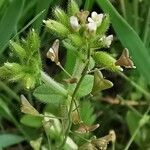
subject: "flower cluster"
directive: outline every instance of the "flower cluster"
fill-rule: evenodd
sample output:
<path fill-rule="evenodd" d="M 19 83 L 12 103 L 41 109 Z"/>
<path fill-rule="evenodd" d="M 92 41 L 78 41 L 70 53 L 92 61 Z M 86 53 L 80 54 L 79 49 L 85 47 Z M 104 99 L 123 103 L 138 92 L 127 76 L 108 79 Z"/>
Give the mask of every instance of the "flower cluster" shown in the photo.
<path fill-rule="evenodd" d="M 51 19 L 43 21 L 50 30 L 55 33 L 59 36 L 63 38 L 66 43 L 66 41 L 68 42 L 69 40 L 69 45 L 71 42 L 71 45 L 79 48 L 80 49 L 86 49 L 85 46 L 85 42 L 89 43 L 90 47 L 94 49 L 107 48 L 109 48 L 113 39 L 113 35 L 106 36 L 106 32 L 109 27 L 109 15 L 107 14 L 98 13 L 94 11 L 90 14 L 89 11 L 85 11 L 81 10 L 81 12 L 78 7 L 74 1 L 71 1 L 71 3 L 68 7 L 67 13 L 65 13 L 62 9 L 58 8 L 57 7 L 54 11 L 55 20 Z"/>

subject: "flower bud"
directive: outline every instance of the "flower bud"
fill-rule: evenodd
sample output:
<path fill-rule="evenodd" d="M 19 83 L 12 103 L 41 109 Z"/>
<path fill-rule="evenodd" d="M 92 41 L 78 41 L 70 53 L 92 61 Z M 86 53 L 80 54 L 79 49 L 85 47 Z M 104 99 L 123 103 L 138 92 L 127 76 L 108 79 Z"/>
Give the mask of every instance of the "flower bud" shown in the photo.
<path fill-rule="evenodd" d="M 77 47 L 81 47 L 83 44 L 83 40 L 81 36 L 77 34 L 71 34 L 67 37 L 70 39 L 71 39 L 71 43 L 75 46 Z"/>
<path fill-rule="evenodd" d="M 28 89 L 33 89 L 34 88 L 36 83 L 36 79 L 31 75 L 25 75 L 24 80 L 23 78 L 24 86 Z"/>
<path fill-rule="evenodd" d="M 73 30 L 78 31 L 80 27 L 79 23 L 78 22 L 78 18 L 74 16 L 71 16 L 70 19 L 70 23 Z"/>
<path fill-rule="evenodd" d="M 56 7 L 54 10 L 54 15 L 57 21 L 61 23 L 66 26 L 68 25 L 68 17 L 66 13 L 65 14 L 64 10 L 60 9 L 62 8 Z"/>
<path fill-rule="evenodd" d="M 79 8 L 77 4 L 74 0 L 70 0 L 69 4 L 68 2 L 68 7 L 67 11 L 70 17 L 71 16 L 72 16 L 79 12 Z"/>
<path fill-rule="evenodd" d="M 98 26 L 97 30 L 97 34 L 102 35 L 108 30 L 110 23 L 110 18 L 108 14 L 105 14 L 103 18 L 103 20 L 100 26 Z"/>
<path fill-rule="evenodd" d="M 66 26 L 61 23 L 58 22 L 51 19 L 47 20 L 48 21 L 43 20 L 43 21 L 50 30 L 56 33 L 60 36 L 65 37 L 69 34 L 69 31 Z"/>
<path fill-rule="evenodd" d="M 22 73 L 22 66 L 17 63 L 12 63 L 6 62 L 8 63 L 4 63 L 4 66 L 0 67 L 0 77 L 4 79 L 9 79 L 9 81 L 13 81 L 13 82 L 21 79 L 24 75 Z"/>
<path fill-rule="evenodd" d="M 11 41 L 10 40 L 10 44 L 11 48 L 13 51 L 19 58 L 21 60 L 25 58 L 26 58 L 27 55 L 26 54 L 25 49 L 18 44 L 18 43 Z"/>

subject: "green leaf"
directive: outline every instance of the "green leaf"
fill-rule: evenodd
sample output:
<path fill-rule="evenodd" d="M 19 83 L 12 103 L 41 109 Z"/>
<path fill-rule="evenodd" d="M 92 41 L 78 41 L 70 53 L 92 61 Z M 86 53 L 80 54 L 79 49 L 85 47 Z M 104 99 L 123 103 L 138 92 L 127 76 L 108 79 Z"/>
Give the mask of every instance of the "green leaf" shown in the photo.
<path fill-rule="evenodd" d="M 90 75 L 86 75 L 81 83 L 81 85 L 80 85 L 77 93 L 76 96 L 80 98 L 85 96 L 89 94 L 92 90 L 94 80 L 94 76 Z M 69 90 L 71 94 L 74 90 L 76 86 L 76 84 L 72 84 L 70 85 L 69 86 Z"/>
<path fill-rule="evenodd" d="M 53 0 L 43 0 L 41 4 L 41 1 L 38 1 L 36 7 L 36 15 L 40 13 L 40 12 L 45 10 L 45 12 L 34 22 L 33 26 L 34 28 L 39 30 L 40 31 L 42 24 L 43 19 L 44 19 L 48 12 L 48 9 L 50 5 Z"/>
<path fill-rule="evenodd" d="M 21 118 L 20 122 L 25 125 L 31 127 L 38 128 L 42 126 L 42 118 L 38 116 L 29 115 L 25 115 Z"/>
<path fill-rule="evenodd" d="M 5 12 L 5 14 L 4 14 L 2 19 L 0 23 L 0 36 L 1 34 L 0 39 L 0 55 L 3 52 L 6 47 L 11 36 L 14 31 L 19 19 L 23 6 L 24 0 L 14 0 L 12 1 L 11 1 L 9 6 Z"/>
<path fill-rule="evenodd" d="M 117 35 L 124 47 L 128 48 L 131 53 L 132 56 L 135 64 L 138 70 L 145 78 L 150 85 L 149 71 L 150 69 L 150 61 L 148 52 L 143 43 L 137 34 L 127 22 L 123 19 L 112 5 L 108 0 L 97 0 L 98 5 L 107 13 L 110 15 L 110 18 L 115 31 L 117 34 Z"/>
<path fill-rule="evenodd" d="M 86 75 L 83 80 L 78 91 L 77 96 L 79 97 L 83 97 L 89 94 L 92 90 L 94 79 L 95 78 L 91 75 Z"/>
<path fill-rule="evenodd" d="M 94 113 L 94 109 L 91 104 L 90 101 L 85 101 L 81 102 L 80 112 L 82 120 L 83 120 L 83 122 L 89 125 L 93 124 L 96 119 L 96 115 Z"/>
<path fill-rule="evenodd" d="M 46 85 L 42 85 L 37 88 L 36 89 L 33 94 L 39 101 L 46 103 L 58 103 L 63 101 L 67 98 L 65 96 L 61 94 L 55 89 L 50 87 L 51 86 Z"/>
<path fill-rule="evenodd" d="M 1 134 L 0 137 L 0 148 L 5 148 L 12 145 L 17 144 L 25 140 L 24 138 L 18 135 L 12 134 Z"/>

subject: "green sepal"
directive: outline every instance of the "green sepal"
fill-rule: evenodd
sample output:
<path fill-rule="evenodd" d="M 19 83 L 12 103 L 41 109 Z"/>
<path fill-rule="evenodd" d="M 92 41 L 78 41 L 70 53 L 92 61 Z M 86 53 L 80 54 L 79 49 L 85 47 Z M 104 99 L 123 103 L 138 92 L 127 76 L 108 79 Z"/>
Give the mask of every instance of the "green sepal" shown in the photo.
<path fill-rule="evenodd" d="M 21 62 L 25 59 L 27 55 L 25 50 L 21 45 L 16 42 L 12 41 L 10 41 L 10 47 L 12 50 L 17 56 L 21 61 Z"/>
<path fill-rule="evenodd" d="M 108 14 L 105 14 L 105 17 L 104 15 L 103 20 L 101 24 L 97 29 L 97 35 L 101 35 L 105 34 L 105 31 L 106 33 L 110 25 L 110 18 Z"/>
<path fill-rule="evenodd" d="M 64 25 L 63 24 L 51 19 L 45 21 L 44 22 L 49 29 L 60 36 L 61 37 L 66 37 L 69 33 L 70 32 L 66 26 Z"/>
<path fill-rule="evenodd" d="M 78 47 L 78 48 L 82 47 L 83 44 L 84 46 L 84 42 L 81 36 L 77 34 L 71 34 L 67 37 L 70 39 L 74 46 Z"/>
<path fill-rule="evenodd" d="M 73 16 L 76 15 L 77 12 L 79 12 L 79 7 L 77 3 L 73 0 L 70 0 L 69 4 L 68 2 L 68 7 L 67 12 L 69 16 Z"/>
<path fill-rule="evenodd" d="M 38 51 L 40 47 L 40 40 L 38 35 L 33 28 L 28 34 L 26 40 L 24 39 L 22 39 L 23 48 L 25 49 L 27 54 L 32 54 L 33 56 L 34 52 L 38 52 Z"/>
<path fill-rule="evenodd" d="M 0 77 L 4 79 L 9 79 L 7 80 L 15 81 L 21 79 L 22 75 L 22 66 L 17 63 L 12 63 L 6 62 L 8 63 L 4 63 L 4 66 L 0 67 Z M 17 75 L 17 79 L 16 77 Z"/>
<path fill-rule="evenodd" d="M 54 12 L 54 16 L 58 22 L 62 23 L 63 25 L 68 26 L 69 24 L 69 19 L 66 13 L 65 12 L 65 11 L 58 7 L 56 7 L 53 12 Z"/>

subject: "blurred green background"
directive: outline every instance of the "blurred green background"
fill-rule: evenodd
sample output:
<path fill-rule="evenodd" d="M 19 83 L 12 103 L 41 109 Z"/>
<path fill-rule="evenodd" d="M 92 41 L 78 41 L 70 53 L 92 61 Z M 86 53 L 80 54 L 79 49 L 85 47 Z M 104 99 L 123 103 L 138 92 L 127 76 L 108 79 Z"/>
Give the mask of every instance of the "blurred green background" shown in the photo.
<path fill-rule="evenodd" d="M 102 93 L 97 98 L 97 102 L 92 102 L 93 110 L 97 117 L 96 121 L 100 123 L 100 127 L 96 135 L 104 136 L 110 129 L 114 129 L 117 135 L 116 150 L 122 150 L 133 134 L 138 125 L 140 120 L 147 109 L 149 105 L 150 99 L 150 37 L 150 0 L 112 0 L 108 1 L 102 0 L 76 0 L 81 9 L 92 11 L 103 12 L 110 14 L 111 24 L 108 34 L 114 34 L 115 38 L 110 52 L 114 54 L 117 58 L 125 47 L 129 48 L 128 49 L 137 69 L 125 69 L 123 74 L 111 74 L 108 72 L 104 72 L 105 76 L 113 81 L 114 85 L 113 88 Z M 68 2 L 64 0 L 0 0 L 0 65 L 1 67 L 5 61 L 12 60 L 12 55 L 9 49 L 9 40 L 19 40 L 20 37 L 25 36 L 32 27 L 39 33 L 41 40 L 41 52 L 44 70 L 54 77 L 60 71 L 54 64 L 49 62 L 45 57 L 46 51 L 49 47 L 50 43 L 55 39 L 55 35 L 47 33 L 42 22 L 44 19 L 51 18 L 53 13 L 53 10 L 57 5 L 65 9 Z M 7 81 L 0 80 L 0 149 L 4 145 L 3 147 L 7 147 L 11 145 L 16 144 L 13 149 L 30 149 L 28 144 L 24 142 L 24 138 L 16 135 L 22 128 L 20 121 L 21 112 L 20 111 L 19 95 L 23 93 L 23 94 L 27 95 L 28 99 L 33 99 L 34 106 L 39 107 L 40 103 L 35 101 L 31 91 L 23 90 L 20 84 L 10 83 Z M 131 149 L 142 150 L 146 150 L 150 149 L 150 123 L 143 125 L 132 143 Z M 25 128 L 23 132 L 29 133 L 34 138 L 38 132 L 36 131 L 39 129 Z M 61 55 L 66 55 L 65 50 L 62 50 Z M 65 62 L 66 58 L 62 58 L 62 62 Z M 120 101 L 125 103 L 114 103 Z"/>

